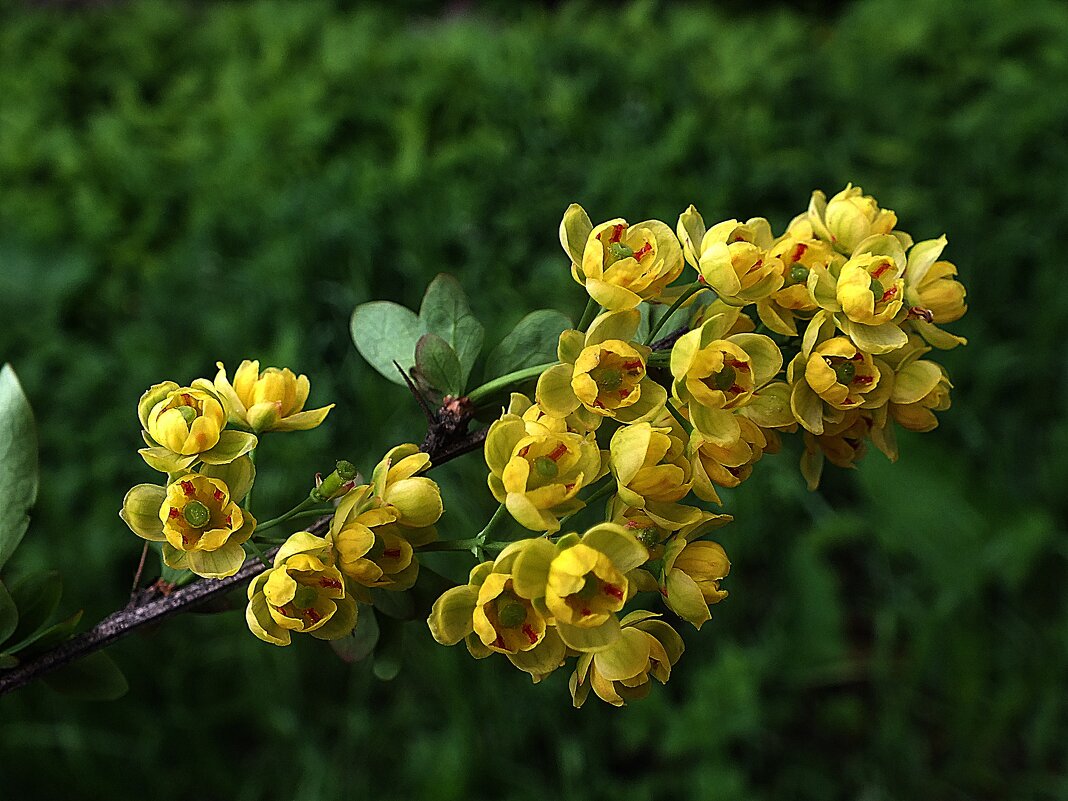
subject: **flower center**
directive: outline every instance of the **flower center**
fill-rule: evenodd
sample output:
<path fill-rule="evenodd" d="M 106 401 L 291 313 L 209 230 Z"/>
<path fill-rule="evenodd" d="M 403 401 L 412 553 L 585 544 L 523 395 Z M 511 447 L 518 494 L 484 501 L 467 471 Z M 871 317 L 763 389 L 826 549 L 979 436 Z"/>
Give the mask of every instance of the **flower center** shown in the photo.
<path fill-rule="evenodd" d="M 808 271 L 805 267 L 798 265 L 794 265 L 789 272 L 789 284 L 798 284 L 807 282 Z"/>
<path fill-rule="evenodd" d="M 600 390 L 607 391 L 613 391 L 619 389 L 623 383 L 623 371 L 617 367 L 599 367 L 590 374 Z"/>
<path fill-rule="evenodd" d="M 306 609 L 313 607 L 318 596 L 317 592 L 314 588 L 298 583 L 294 597 L 293 603 L 297 608 Z"/>
<path fill-rule="evenodd" d="M 833 368 L 838 382 L 847 386 L 851 384 L 856 374 L 856 367 L 852 361 L 843 361 Z"/>
<path fill-rule="evenodd" d="M 713 383 L 716 389 L 726 392 L 734 385 L 737 374 L 735 368 L 729 364 L 725 364 L 723 368 L 714 376 Z"/>
<path fill-rule="evenodd" d="M 182 516 L 189 525 L 194 528 L 201 528 L 207 525 L 210 521 L 210 511 L 205 504 L 197 500 L 191 500 L 182 508 Z"/>
<path fill-rule="evenodd" d="M 182 416 L 187 426 L 190 426 L 197 417 L 197 411 L 193 407 L 186 405 L 181 405 L 175 408 L 177 408 Z"/>
<path fill-rule="evenodd" d="M 507 596 L 502 596 L 497 603 L 497 615 L 500 625 L 505 628 L 514 628 L 520 625 L 526 620 L 527 612 L 527 608 L 522 602 L 515 598 Z"/>
<path fill-rule="evenodd" d="M 615 259 L 620 260 L 633 256 L 634 252 L 629 246 L 621 242 L 612 242 L 609 246 L 609 252 Z"/>
<path fill-rule="evenodd" d="M 548 456 L 539 456 L 534 461 L 534 467 L 539 476 L 548 479 L 554 478 L 558 475 L 559 469 L 557 464 L 553 459 Z"/>

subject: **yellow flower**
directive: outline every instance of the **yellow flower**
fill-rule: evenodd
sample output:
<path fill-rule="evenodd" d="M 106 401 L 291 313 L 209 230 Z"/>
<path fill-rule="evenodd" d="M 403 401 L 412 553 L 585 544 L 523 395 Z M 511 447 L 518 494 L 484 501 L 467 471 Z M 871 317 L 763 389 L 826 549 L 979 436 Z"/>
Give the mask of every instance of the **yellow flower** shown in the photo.
<path fill-rule="evenodd" d="M 706 282 L 725 303 L 735 306 L 743 306 L 760 300 L 779 290 L 784 282 L 783 265 L 779 256 L 771 251 L 774 241 L 768 221 L 763 218 L 753 218 L 744 223 L 734 219 L 721 222 L 706 230 L 704 221 L 692 204 L 679 218 L 677 230 L 686 260 L 699 271 L 702 281 Z"/>
<path fill-rule="evenodd" d="M 715 486 L 730 488 L 736 487 L 750 476 L 754 465 L 770 447 L 766 431 L 746 417 L 738 415 L 740 434 L 737 440 L 729 446 L 719 446 L 696 431 L 690 444 L 693 451 L 693 474 L 694 492 L 700 499 L 722 504 Z"/>
<path fill-rule="evenodd" d="M 898 221 L 894 211 L 880 208 L 876 200 L 871 196 L 864 195 L 861 188 L 848 184 L 845 189 L 835 195 L 828 201 L 822 191 L 817 190 L 813 192 L 808 212 L 808 220 L 818 237 L 830 243 L 843 254 L 851 255 L 859 243 L 873 235 L 891 234 Z M 911 238 L 903 232 L 893 232 L 905 248 L 911 244 Z"/>
<path fill-rule="evenodd" d="M 730 572 L 730 563 L 722 546 L 715 542 L 706 540 L 688 541 L 701 533 L 676 536 L 667 545 L 663 559 L 663 574 L 660 590 L 669 608 L 681 617 L 689 621 L 698 629 L 712 617 L 707 606 L 717 603 L 727 597 L 728 593 L 720 588 L 720 583 Z"/>
<path fill-rule="evenodd" d="M 531 600 L 521 597 L 514 590 L 510 574 L 494 571 L 494 563 L 486 562 L 471 570 L 468 584 L 447 590 L 435 602 L 427 622 L 435 640 L 444 645 L 453 645 L 464 639 L 470 652 L 478 659 L 495 652 L 505 654 L 514 665 L 528 673 L 537 681 L 560 666 L 565 656 L 565 647 L 545 616 Z"/>
<path fill-rule="evenodd" d="M 126 495 L 120 515 L 134 533 L 147 540 L 161 542 L 164 563 L 175 569 L 187 569 L 200 576 L 210 578 L 223 578 L 236 574 L 246 558 L 242 545 L 253 533 L 256 522 L 249 512 L 240 508 L 237 503 L 247 490 L 251 482 L 233 492 L 224 480 L 190 472 L 179 477 L 166 488 L 145 484 L 135 486 Z"/>
<path fill-rule="evenodd" d="M 954 322 L 962 317 L 967 310 L 965 287 L 956 279 L 957 269 L 951 262 L 938 260 L 947 242 L 944 236 L 934 240 L 929 240 L 918 243 L 910 250 L 905 278 L 905 295 L 909 308 L 909 323 L 930 344 L 941 349 L 949 349 L 966 343 L 966 339 L 944 332 L 937 324 Z"/>
<path fill-rule="evenodd" d="M 820 344 L 811 353 L 805 362 L 804 374 L 805 384 L 826 403 L 835 409 L 844 410 L 858 407 L 866 400 L 865 396 L 877 387 L 881 374 L 871 355 L 859 351 L 847 337 L 836 337 Z"/>
<path fill-rule="evenodd" d="M 733 411 L 749 405 L 756 395 L 782 368 L 782 355 L 777 345 L 767 336 L 749 333 L 724 336 L 737 319 L 737 310 L 713 316 L 696 329 L 683 335 L 672 348 L 670 365 L 673 378 L 673 395 L 680 404 L 686 405 L 689 418 L 695 427 L 706 438 L 722 446 L 730 446 L 740 435 L 740 426 Z"/>
<path fill-rule="evenodd" d="M 581 407 L 593 414 L 614 418 L 626 423 L 652 419 L 662 410 L 667 397 L 666 390 L 646 375 L 646 365 L 650 352 L 650 348 L 632 341 L 640 321 L 640 313 L 635 309 L 604 313 L 596 318 L 585 336 L 577 330 L 564 331 L 560 337 L 558 352 L 561 363 L 545 371 L 539 379 L 536 394 L 537 403 L 546 413 L 556 417 L 567 417 Z"/>
<path fill-rule="evenodd" d="M 437 535 L 433 526 L 411 528 L 398 524 L 399 510 L 376 495 L 372 486 L 364 485 L 352 490 L 343 497 L 330 524 L 329 538 L 336 554 L 336 562 L 341 571 L 355 583 L 364 587 L 401 591 L 413 586 L 418 576 L 419 564 L 413 549 L 430 541 Z"/>
<path fill-rule="evenodd" d="M 253 434 L 225 429 L 228 411 L 225 403 L 216 393 L 210 382 L 199 378 L 191 387 L 179 387 L 175 382 L 165 382 L 153 386 L 142 395 L 138 405 L 138 414 L 144 430 L 143 436 L 148 447 L 138 451 L 149 466 L 162 472 L 174 473 L 183 471 L 199 461 L 209 464 L 223 464 L 231 462 L 252 450 L 257 445 L 257 439 Z"/>
<path fill-rule="evenodd" d="M 623 619 L 620 637 L 605 651 L 581 654 L 569 683 L 575 707 L 582 707 L 591 689 L 602 700 L 615 706 L 622 706 L 628 700 L 636 700 L 648 694 L 653 678 L 663 684 L 669 679 L 671 670 L 684 651 L 683 640 L 670 625 L 658 619 L 658 614 L 636 610 Z"/>
<path fill-rule="evenodd" d="M 569 430 L 564 419 L 543 417 L 535 421 L 529 410 L 524 416 L 506 413 L 490 427 L 485 444 L 485 458 L 489 469 L 488 484 L 495 498 L 506 506 L 513 518 L 526 528 L 537 531 L 556 532 L 559 528 L 559 518 L 583 507 L 583 502 L 577 498 L 579 490 L 603 476 L 601 455 L 593 433 L 581 434 Z"/>
<path fill-rule="evenodd" d="M 697 522 L 702 517 L 699 509 L 677 503 L 688 494 L 693 484 L 693 464 L 687 452 L 687 435 L 670 415 L 658 421 L 657 428 L 646 422 L 623 427 L 614 432 L 610 445 L 609 467 L 617 482 L 617 494 L 620 502 L 628 506 L 642 509 L 661 527 L 675 529 Z"/>
<path fill-rule="evenodd" d="M 872 434 L 872 418 L 870 412 L 852 411 L 845 414 L 841 420 L 826 425 L 822 434 L 815 435 L 806 431 L 804 437 L 805 449 L 801 458 L 801 471 L 806 480 L 809 490 L 817 490 L 822 471 L 824 459 L 841 468 L 854 468 L 856 463 L 866 454 L 866 438 Z"/>
<path fill-rule="evenodd" d="M 335 404 L 313 410 L 302 410 L 310 392 L 310 383 L 305 375 L 296 376 L 290 369 L 267 368 L 260 373 L 258 361 L 243 360 L 235 373 L 233 385 L 229 380 L 222 362 L 217 363 L 218 371 L 214 383 L 216 390 L 230 405 L 229 416 L 231 421 L 250 428 L 255 432 L 309 430 L 320 425 Z"/>
<path fill-rule="evenodd" d="M 660 221 L 652 220 L 629 225 L 623 219 L 614 219 L 594 227 L 587 213 L 577 204 L 572 204 L 565 212 L 560 228 L 560 242 L 571 260 L 573 278 L 585 287 L 590 296 L 607 310 L 633 309 L 643 301 L 654 301 L 664 295 L 667 286 L 681 274 L 683 267 L 682 253 L 677 239 L 668 226 Z"/>
<path fill-rule="evenodd" d="M 576 534 L 565 535 L 555 544 L 544 538 L 522 540 L 506 548 L 495 561 L 495 570 L 511 573 L 514 593 L 538 606 L 543 604 L 547 614 L 551 615 L 561 639 L 569 647 L 579 651 L 597 651 L 608 647 L 619 635 L 619 622 L 615 615 L 623 606 L 630 594 L 630 586 L 626 574 L 648 560 L 648 550 L 628 531 L 618 524 L 604 523 L 589 529 L 581 538 Z"/>
<path fill-rule="evenodd" d="M 340 639 L 352 631 L 357 621 L 357 603 L 346 592 L 343 576 L 333 564 L 333 553 L 327 540 L 305 532 L 296 532 L 282 545 L 275 557 L 274 567 L 256 577 L 248 589 L 249 604 L 246 610 L 246 620 L 252 633 L 265 642 L 281 646 L 290 645 L 292 632 L 306 633 L 323 640 Z"/>
<path fill-rule="evenodd" d="M 372 474 L 372 483 L 376 496 L 396 510 L 396 524 L 406 527 L 422 529 L 435 525 L 443 512 L 443 505 L 439 486 L 432 479 L 417 475 L 431 467 L 430 457 L 413 444 L 404 444 L 392 448 L 377 465 Z"/>
<path fill-rule="evenodd" d="M 779 239 L 769 252 L 782 263 L 783 286 L 765 298 L 757 301 L 757 311 L 762 322 L 774 332 L 789 336 L 798 336 L 796 320 L 810 318 L 819 307 L 808 291 L 808 277 L 813 268 L 819 268 L 836 271 L 845 260 L 830 245 L 815 238 L 807 221 L 803 223 L 795 222 L 783 237 Z"/>

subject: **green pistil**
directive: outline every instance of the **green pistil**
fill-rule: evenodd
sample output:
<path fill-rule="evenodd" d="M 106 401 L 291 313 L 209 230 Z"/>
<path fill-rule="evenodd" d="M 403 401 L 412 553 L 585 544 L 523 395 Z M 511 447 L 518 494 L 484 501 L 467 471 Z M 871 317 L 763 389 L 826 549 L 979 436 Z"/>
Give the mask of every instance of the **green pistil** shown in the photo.
<path fill-rule="evenodd" d="M 298 583 L 293 601 L 293 604 L 300 609 L 305 609 L 313 607 L 317 599 L 318 594 L 314 588 Z"/>
<path fill-rule="evenodd" d="M 189 406 L 183 405 L 176 407 L 183 417 L 183 418 L 187 426 L 191 425 L 198 415 L 195 409 Z"/>
<path fill-rule="evenodd" d="M 559 469 L 555 461 L 547 456 L 539 456 L 534 461 L 535 470 L 539 476 L 548 479 L 554 478 L 558 475 Z"/>
<path fill-rule="evenodd" d="M 871 277 L 870 289 L 875 298 L 876 302 L 879 302 L 882 298 L 885 292 L 885 290 L 881 282 L 877 278 Z"/>
<path fill-rule="evenodd" d="M 525 605 L 517 599 L 510 597 L 501 597 L 497 603 L 497 614 L 500 625 L 505 628 L 514 628 L 521 625 L 526 619 L 527 613 L 527 609 Z"/>
<path fill-rule="evenodd" d="M 600 390 L 609 392 L 617 390 L 622 386 L 623 380 L 623 374 L 622 370 L 618 368 L 607 367 L 605 368 L 599 368 L 591 375 Z"/>
<path fill-rule="evenodd" d="M 795 284 L 803 283 L 807 282 L 808 270 L 802 266 L 796 265 L 790 269 L 789 275 L 790 283 Z"/>
<path fill-rule="evenodd" d="M 849 361 L 843 361 L 836 366 L 834 370 L 838 382 L 847 386 L 852 382 L 856 374 L 856 368 L 853 362 Z"/>
<path fill-rule="evenodd" d="M 210 521 L 210 511 L 206 505 L 201 502 L 196 500 L 192 500 L 183 507 L 182 512 L 183 517 L 188 524 L 194 528 L 201 528 L 207 525 Z"/>
<path fill-rule="evenodd" d="M 609 245 L 609 253 L 617 260 L 619 260 L 633 256 L 634 250 L 621 242 L 614 242 Z"/>
<path fill-rule="evenodd" d="M 714 376 L 714 385 L 718 390 L 726 392 L 734 384 L 736 377 L 736 370 L 730 365 L 726 365 Z"/>
<path fill-rule="evenodd" d="M 588 576 L 585 581 L 582 587 L 575 595 L 582 600 L 589 600 L 597 595 L 599 582 L 594 576 Z"/>

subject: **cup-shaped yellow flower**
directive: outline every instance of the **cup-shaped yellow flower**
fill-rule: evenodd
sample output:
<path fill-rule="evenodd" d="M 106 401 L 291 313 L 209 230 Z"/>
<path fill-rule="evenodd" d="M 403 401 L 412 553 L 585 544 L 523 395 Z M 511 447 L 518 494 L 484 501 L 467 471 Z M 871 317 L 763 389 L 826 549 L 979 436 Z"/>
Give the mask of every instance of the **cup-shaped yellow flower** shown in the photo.
<path fill-rule="evenodd" d="M 229 407 L 229 419 L 256 432 L 309 430 L 319 426 L 335 404 L 313 410 L 303 410 L 310 391 L 310 383 L 305 375 L 295 375 L 290 369 L 269 367 L 260 372 L 258 360 L 243 360 L 236 371 L 232 385 L 222 362 L 217 363 L 218 371 L 214 383 L 216 391 L 227 400 Z"/>
<path fill-rule="evenodd" d="M 536 394 L 537 403 L 546 413 L 556 417 L 568 417 L 581 407 L 591 413 L 629 423 L 652 419 L 662 410 L 667 397 L 666 390 L 645 374 L 650 348 L 632 341 L 641 319 L 637 308 L 605 313 L 596 318 L 585 335 L 575 330 L 564 331 L 560 336 L 558 354 L 561 363 L 545 371 L 539 379 Z"/>
<path fill-rule="evenodd" d="M 879 408 L 887 402 L 892 384 L 881 380 L 886 365 L 859 349 L 846 337 L 835 337 L 819 343 L 807 355 L 804 349 L 789 365 L 787 375 L 791 390 L 790 407 L 797 422 L 812 434 L 821 435 L 826 427 L 840 424 L 850 410 Z"/>
<path fill-rule="evenodd" d="M 355 600 L 347 594 L 343 576 L 333 564 L 333 553 L 327 540 L 305 532 L 296 532 L 283 544 L 276 555 L 272 568 L 257 576 L 249 587 L 246 620 L 251 631 L 260 639 L 272 644 L 281 646 L 290 645 L 292 633 L 306 633 L 323 640 L 339 639 L 349 634 L 356 625 L 358 609 Z"/>
<path fill-rule="evenodd" d="M 257 438 L 249 433 L 225 429 L 228 412 L 225 401 L 217 395 L 211 383 L 199 378 L 191 387 L 181 387 L 173 382 L 165 382 L 153 386 L 142 395 L 138 405 L 138 414 L 144 429 L 143 436 L 148 446 L 139 452 L 149 466 L 162 472 L 176 473 L 187 469 L 198 461 L 215 465 L 229 463 L 249 452 L 257 445 Z"/>
<path fill-rule="evenodd" d="M 650 220 L 631 225 L 622 219 L 615 219 L 594 226 L 585 210 L 573 203 L 565 212 L 560 228 L 560 242 L 571 260 L 573 278 L 585 287 L 590 296 L 608 310 L 636 308 L 642 301 L 654 301 L 662 296 L 667 288 L 683 271 L 683 258 L 679 243 L 669 226 L 660 221 Z"/>
<path fill-rule="evenodd" d="M 724 599 L 728 593 L 720 588 L 720 582 L 729 574 L 730 563 L 722 546 L 715 542 L 706 540 L 690 541 L 684 536 L 678 536 L 667 544 L 663 560 L 663 577 L 661 591 L 669 608 L 681 617 L 689 621 L 698 629 L 711 618 L 708 606 Z"/>
<path fill-rule="evenodd" d="M 655 427 L 648 423 L 635 424 L 618 429 L 611 439 L 609 465 L 617 483 L 617 495 L 621 504 L 642 509 L 661 527 L 675 529 L 696 522 L 702 516 L 699 509 L 677 503 L 688 494 L 693 484 L 693 465 L 688 453 L 686 434 L 670 416 Z"/>
<path fill-rule="evenodd" d="M 672 388 L 675 399 L 687 407 L 688 416 L 696 429 L 708 439 L 723 446 L 730 446 L 740 435 L 740 425 L 732 412 L 751 403 L 756 395 L 782 368 L 782 355 L 777 345 L 767 336 L 747 333 L 724 336 L 736 320 L 736 313 L 714 315 L 700 327 L 683 335 L 672 348 L 670 366 L 674 379 Z"/>
<path fill-rule="evenodd" d="M 827 424 L 822 434 L 816 435 L 806 431 L 804 436 L 805 450 L 802 454 L 800 467 L 809 489 L 815 491 L 818 487 L 825 458 L 837 467 L 847 469 L 854 468 L 856 464 L 867 452 L 866 439 L 874 434 L 872 412 L 855 410 L 844 414 L 841 420 Z"/>
<path fill-rule="evenodd" d="M 836 275 L 845 259 L 828 244 L 815 238 L 807 221 L 802 223 L 795 222 L 784 236 L 780 238 L 770 250 L 771 255 L 777 258 L 782 266 L 783 286 L 765 298 L 757 301 L 757 311 L 762 322 L 774 332 L 789 336 L 798 336 L 797 319 L 810 319 L 819 307 L 808 291 L 808 277 L 813 269 L 834 270 Z"/>
<path fill-rule="evenodd" d="M 646 696 L 654 678 L 663 684 L 669 679 L 671 670 L 685 650 L 682 639 L 670 625 L 658 619 L 658 614 L 636 610 L 622 620 L 620 637 L 606 650 L 581 655 L 569 683 L 574 706 L 581 707 L 588 697 L 591 689 L 602 700 L 617 707 Z"/>
<path fill-rule="evenodd" d="M 145 539 L 162 543 L 163 562 L 174 569 L 187 569 L 205 578 L 223 578 L 236 574 L 246 558 L 242 546 L 253 533 L 256 521 L 248 511 L 240 508 L 237 503 L 248 488 L 239 488 L 240 495 L 233 496 L 226 482 L 221 479 L 189 472 L 179 477 L 166 488 L 147 484 L 137 485 L 126 494 L 120 516 L 135 533 Z"/>
<path fill-rule="evenodd" d="M 808 219 L 817 235 L 845 255 L 851 255 L 859 243 L 873 235 L 891 234 L 897 223 L 897 216 L 893 211 L 880 208 L 875 198 L 864 194 L 861 188 L 849 184 L 828 201 L 821 190 L 813 191 L 808 212 Z M 906 248 L 911 243 L 911 238 L 903 232 L 893 232 Z"/>
<path fill-rule="evenodd" d="M 392 448 L 377 465 L 372 474 L 372 485 L 377 496 L 396 511 L 396 524 L 409 528 L 425 529 L 434 525 L 443 513 L 443 506 L 440 489 L 435 481 L 419 474 L 431 466 L 430 457 L 413 444 L 404 444 Z"/>
<path fill-rule="evenodd" d="M 471 571 L 468 584 L 449 589 L 435 601 L 427 622 L 435 640 L 444 645 L 453 645 L 464 639 L 473 657 L 482 658 L 495 652 L 505 654 L 514 665 L 528 673 L 537 681 L 560 666 L 565 656 L 565 647 L 545 616 L 531 601 L 514 593 L 511 575 L 494 570 L 494 563 L 484 562 Z"/>
<path fill-rule="evenodd" d="M 719 223 L 706 230 L 704 220 L 692 204 L 679 218 L 677 229 L 686 260 L 697 269 L 702 280 L 712 288 L 723 302 L 736 306 L 742 306 L 764 299 L 781 288 L 784 282 L 783 265 L 780 257 L 771 251 L 774 241 L 769 222 L 763 218 L 753 218 L 743 223 L 733 219 Z"/>
<path fill-rule="evenodd" d="M 891 362 L 893 368 L 892 385 L 887 411 L 890 417 L 904 428 L 911 431 L 926 432 L 937 428 L 938 422 L 935 412 L 947 411 L 951 405 L 950 395 L 952 384 L 944 367 L 934 362 L 920 358 L 931 349 L 921 345 L 918 338 L 913 335 L 907 348 L 902 349 L 902 355 Z M 887 454 L 892 459 L 896 457 L 896 452 Z"/>
<path fill-rule="evenodd" d="M 584 507 L 577 495 L 580 490 L 603 475 L 601 454 L 593 433 L 581 434 L 569 430 L 563 418 L 543 417 L 535 422 L 528 410 L 524 417 L 507 412 L 489 428 L 485 444 L 485 459 L 490 471 L 487 480 L 494 497 L 505 505 L 514 519 L 529 530 L 552 532 L 559 530 L 559 518 Z"/>
<path fill-rule="evenodd" d="M 947 243 L 946 236 L 936 239 L 919 242 L 909 251 L 907 268 L 905 274 L 905 297 L 909 312 L 909 323 L 929 344 L 941 349 L 950 349 L 966 342 L 964 338 L 953 335 L 939 328 L 938 324 L 954 322 L 962 317 L 967 310 L 965 287 L 957 279 L 957 268 L 950 261 L 938 260 Z"/>
<path fill-rule="evenodd" d="M 629 531 L 616 523 L 604 523 L 589 529 L 581 538 L 576 534 L 565 535 L 555 544 L 546 539 L 538 538 L 520 541 L 503 550 L 495 564 L 495 569 L 510 572 L 516 594 L 543 606 L 552 617 L 560 637 L 567 646 L 578 651 L 597 651 L 607 647 L 620 635 L 617 615 L 632 592 L 626 574 L 648 560 L 649 550 Z"/>
<path fill-rule="evenodd" d="M 702 500 L 722 504 L 715 487 L 735 488 L 751 475 L 754 464 L 760 460 L 765 451 L 771 451 L 765 430 L 746 417 L 739 416 L 740 435 L 736 441 L 728 446 L 717 445 L 695 430 L 691 443 L 693 458 L 693 492 Z"/>

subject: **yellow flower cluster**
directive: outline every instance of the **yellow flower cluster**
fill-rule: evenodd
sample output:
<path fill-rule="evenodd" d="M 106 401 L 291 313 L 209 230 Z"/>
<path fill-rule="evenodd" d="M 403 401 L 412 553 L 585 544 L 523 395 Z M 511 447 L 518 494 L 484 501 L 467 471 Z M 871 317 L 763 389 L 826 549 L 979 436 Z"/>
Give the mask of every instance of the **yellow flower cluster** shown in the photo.
<path fill-rule="evenodd" d="M 372 603 L 371 589 L 402 591 L 414 585 L 420 568 L 413 549 L 437 539 L 435 525 L 443 511 L 440 489 L 434 481 L 420 474 L 430 467 L 429 457 L 409 443 L 392 448 L 373 470 L 371 483 L 353 487 L 340 497 L 325 538 L 302 531 L 291 535 L 276 553 L 272 567 L 255 578 L 248 590 L 247 622 L 254 635 L 274 645 L 290 645 L 292 632 L 309 633 L 320 639 L 331 640 L 349 635 L 357 623 L 358 602 Z"/>
<path fill-rule="evenodd" d="M 574 657 L 571 692 L 577 706 L 592 692 L 616 705 L 647 692 L 652 678 L 665 682 L 684 648 L 676 631 L 657 614 L 640 607 L 626 615 L 624 605 L 642 594 L 698 628 L 711 618 L 709 607 L 727 596 L 720 584 L 731 569 L 726 552 L 704 535 L 732 519 L 701 506 L 721 502 L 719 489 L 738 487 L 765 453 L 779 451 L 783 434 L 803 431 L 802 473 L 815 489 L 825 459 L 848 468 L 863 454 L 866 439 L 895 459 L 894 425 L 923 432 L 937 425 L 936 412 L 948 409 L 950 384 L 943 367 L 923 356 L 965 342 L 938 326 L 960 319 L 967 307 L 954 265 L 940 259 L 947 239 L 918 242 L 897 228 L 897 216 L 849 185 L 829 200 L 817 190 L 806 212 L 797 216 L 778 237 L 764 218 L 706 224 L 693 205 L 680 215 L 675 234 L 659 220 L 630 225 L 618 218 L 595 226 L 580 205 L 567 208 L 559 234 L 575 279 L 589 293 L 589 327 L 564 331 L 558 341 L 558 363 L 540 373 L 533 401 L 517 393 L 487 433 L 484 450 L 490 491 L 517 523 L 540 536 L 515 541 L 471 571 L 467 584 L 443 593 L 428 619 L 434 638 L 445 645 L 463 641 L 477 659 L 499 652 L 538 681 Z M 608 498 L 603 520 L 581 534 L 559 532 L 568 519 L 599 498 Z M 673 285 L 687 263 L 696 271 L 695 281 Z M 670 318 L 672 330 L 655 336 Z"/>
<path fill-rule="evenodd" d="M 214 382 L 201 378 L 185 388 L 172 381 L 158 383 L 145 392 L 138 403 L 138 414 L 146 447 L 138 451 L 149 466 L 168 475 L 166 485 L 142 484 L 133 487 L 124 499 L 120 516 L 137 536 L 161 544 L 163 562 L 173 569 L 187 569 L 200 576 L 217 579 L 235 575 L 245 560 L 244 544 L 251 538 L 257 522 L 249 511 L 240 505 L 255 481 L 255 469 L 251 455 L 258 443 L 257 434 L 269 431 L 306 430 L 320 425 L 333 405 L 311 411 L 302 411 L 310 390 L 307 377 L 271 367 L 261 372 L 257 361 L 245 361 L 238 368 L 234 386 L 228 381 L 221 363 Z"/>

